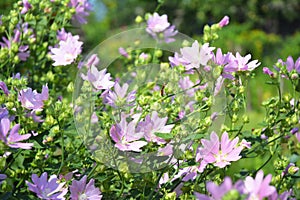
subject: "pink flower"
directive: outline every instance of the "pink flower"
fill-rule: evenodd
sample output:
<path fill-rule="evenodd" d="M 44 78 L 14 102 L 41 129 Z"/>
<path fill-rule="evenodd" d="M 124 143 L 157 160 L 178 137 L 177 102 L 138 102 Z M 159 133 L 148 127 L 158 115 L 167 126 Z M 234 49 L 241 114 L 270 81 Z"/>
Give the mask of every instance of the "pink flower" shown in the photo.
<path fill-rule="evenodd" d="M 149 113 L 145 118 L 145 121 L 140 122 L 138 125 L 138 130 L 139 132 L 143 132 L 145 134 L 144 136 L 146 140 L 150 142 L 154 142 L 158 144 L 163 144 L 167 142 L 163 139 L 155 135 L 155 133 L 170 133 L 174 125 L 166 125 L 168 117 L 160 118 L 158 117 L 158 113 L 155 111 L 153 111 L 151 115 L 151 117 Z"/>
<path fill-rule="evenodd" d="M 18 132 L 20 125 L 18 124 L 14 125 L 10 130 L 10 120 L 7 118 L 3 118 L 2 120 L 1 118 L 0 129 L 0 140 L 1 140 L 7 145 L 12 148 L 16 148 L 29 149 L 33 146 L 33 143 L 21 143 L 20 141 L 26 140 L 31 137 L 31 134 L 20 135 Z M 9 135 L 8 136 L 9 129 L 10 131 Z"/>
<path fill-rule="evenodd" d="M 231 57 L 231 62 L 233 62 L 237 64 L 236 67 L 236 71 L 251 71 L 258 67 L 261 63 L 256 60 L 254 60 L 250 62 L 248 61 L 251 59 L 251 55 L 249 54 L 244 57 L 242 56 L 237 52 L 235 58 L 232 54 Z"/>
<path fill-rule="evenodd" d="M 109 81 L 111 80 L 110 73 L 106 73 L 106 69 L 99 71 L 97 69 L 93 64 L 89 70 L 88 69 L 87 75 L 82 74 L 81 76 L 83 80 L 86 80 L 90 82 L 96 90 L 100 90 L 107 89 L 105 90 L 109 89 L 114 86 L 115 83 L 113 81 Z"/>
<path fill-rule="evenodd" d="M 214 47 L 209 47 L 209 44 L 207 43 L 203 44 L 200 48 L 198 41 L 196 40 L 192 45 L 192 47 L 185 47 L 181 49 L 180 49 L 182 56 L 182 58 L 188 62 L 188 63 L 185 67 L 187 71 L 194 68 L 198 68 L 201 66 L 199 65 L 206 66 L 208 61 L 212 58 L 213 54 L 212 55 L 212 50 L 214 50 Z"/>
<path fill-rule="evenodd" d="M 201 144 L 202 142 L 203 147 L 199 147 L 197 150 L 196 158 L 196 162 L 201 161 L 201 168 L 205 167 L 208 163 L 211 163 L 218 167 L 223 168 L 228 165 L 230 165 L 230 162 L 239 160 L 242 157 L 239 155 L 243 148 L 242 146 L 237 146 L 239 138 L 237 136 L 235 139 L 231 140 L 229 139 L 228 134 L 227 132 L 224 132 L 221 139 L 221 143 L 218 136 L 215 132 L 212 132 L 210 136 L 210 140 L 205 139 L 201 139 Z"/>
<path fill-rule="evenodd" d="M 115 145 L 119 150 L 124 151 L 133 151 L 140 152 L 141 150 L 140 148 L 148 144 L 144 141 L 137 141 L 143 137 L 143 132 L 139 132 L 135 131 L 136 123 L 133 119 L 129 124 L 126 120 L 126 116 L 123 112 L 121 115 L 121 119 L 120 123 L 118 123 L 112 126 L 110 130 L 110 135 L 113 140 L 116 144 Z"/>
<path fill-rule="evenodd" d="M 70 187 L 71 197 L 70 195 L 71 200 L 100 200 L 102 197 L 101 193 L 98 187 L 97 189 L 94 184 L 94 179 L 92 179 L 87 183 L 86 184 L 87 178 L 87 176 L 85 175 L 78 181 L 74 180 L 73 179 L 72 184 Z"/>
<path fill-rule="evenodd" d="M 57 48 L 52 48 L 51 51 L 53 55 L 51 57 L 55 62 L 54 61 L 53 66 L 58 66 L 62 65 L 63 66 L 71 64 L 77 57 L 81 52 L 81 47 L 83 43 L 79 41 L 79 36 L 77 35 L 73 36 L 70 34 L 68 34 L 68 36 L 66 40 L 61 40 L 59 43 L 59 47 Z"/>
<path fill-rule="evenodd" d="M 161 16 L 158 15 L 158 13 L 153 13 L 155 14 L 151 15 L 147 21 L 147 28 L 146 30 L 149 34 L 153 34 L 161 32 L 167 29 L 170 25 L 169 21 L 168 23 L 167 15 L 165 14 Z"/>
<path fill-rule="evenodd" d="M 33 92 L 31 88 L 29 88 L 21 90 L 19 94 L 18 99 L 21 103 L 23 107 L 36 111 L 37 110 L 42 110 L 44 104 L 43 101 L 47 100 L 49 96 L 48 90 L 48 86 L 46 85 L 47 86 L 43 86 L 41 94 L 37 93 L 37 92 L 35 89 Z"/>
<path fill-rule="evenodd" d="M 221 27 L 223 27 L 229 24 L 229 17 L 228 16 L 224 16 L 220 22 L 217 24 Z"/>
<path fill-rule="evenodd" d="M 248 200 L 256 199 L 259 200 L 263 200 L 265 196 L 266 197 L 267 197 L 273 194 L 276 190 L 277 189 L 273 186 L 268 185 L 271 183 L 272 175 L 270 174 L 265 177 L 265 180 L 264 178 L 264 174 L 262 170 L 261 170 L 257 172 L 255 179 L 249 176 L 247 177 L 246 178 L 244 182 L 245 189 L 245 193 L 248 194 Z"/>
<path fill-rule="evenodd" d="M 136 91 L 132 91 L 128 93 L 127 93 L 129 86 L 127 83 L 123 84 L 122 88 L 117 81 L 114 86 L 114 91 L 109 91 L 103 96 L 104 98 L 104 103 L 105 103 L 113 107 L 124 106 L 129 106 L 133 105 L 135 98 Z"/>
<path fill-rule="evenodd" d="M 176 30 L 174 25 L 172 25 L 168 22 L 167 15 L 163 14 L 165 15 L 160 16 L 156 13 L 152 14 L 147 21 L 147 26 L 146 30 L 152 37 L 156 39 L 162 37 L 158 34 L 162 34 L 162 36 L 165 42 L 168 43 L 174 42 L 175 40 L 176 39 L 172 38 L 174 36 L 179 32 Z"/>
<path fill-rule="evenodd" d="M 86 18 L 89 14 L 89 10 L 90 12 L 92 9 L 91 4 L 87 1 L 89 0 L 70 0 L 70 2 L 69 6 L 73 8 L 75 8 L 75 13 L 73 17 L 73 20 L 76 20 L 78 23 L 82 24 L 86 24 L 87 23 Z"/>
<path fill-rule="evenodd" d="M 63 187 L 65 183 L 58 183 L 57 184 L 58 180 L 56 175 L 51 175 L 48 181 L 47 178 L 48 177 L 47 172 L 45 172 L 39 177 L 38 178 L 37 174 L 32 174 L 31 178 L 33 182 L 33 183 L 26 181 L 27 186 L 28 184 L 28 189 L 36 194 L 39 198 L 43 199 L 56 200 L 62 200 L 66 199 L 64 197 L 68 191 L 68 189 Z"/>

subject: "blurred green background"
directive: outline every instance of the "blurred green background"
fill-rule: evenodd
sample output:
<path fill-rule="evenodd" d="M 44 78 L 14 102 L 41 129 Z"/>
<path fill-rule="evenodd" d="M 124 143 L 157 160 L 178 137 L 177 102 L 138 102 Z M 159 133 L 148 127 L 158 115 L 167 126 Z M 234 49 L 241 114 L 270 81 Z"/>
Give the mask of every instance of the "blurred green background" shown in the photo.
<path fill-rule="evenodd" d="M 84 53 L 89 52 L 102 41 L 112 35 L 114 30 L 125 30 L 134 24 L 135 19 L 137 15 L 143 16 L 147 13 L 153 13 L 160 2 L 162 3 L 157 12 L 160 14 L 167 14 L 170 22 L 175 25 L 179 31 L 185 34 L 200 39 L 204 25 L 216 23 L 226 15 L 230 16 L 230 24 L 219 33 L 220 39 L 213 43 L 212 46 L 221 47 L 223 52 L 230 51 L 234 53 L 238 51 L 243 55 L 251 53 L 253 59 L 258 59 L 262 64 L 256 71 L 256 77 L 249 82 L 247 95 L 251 100 L 248 105 L 249 110 L 253 111 L 253 118 L 256 119 L 263 114 L 261 102 L 274 94 L 274 88 L 263 83 L 268 79 L 262 73 L 262 67 L 272 67 L 275 62 L 281 57 L 284 61 L 290 54 L 296 60 L 300 55 L 300 0 L 204 0 L 90 0 L 93 6 L 93 11 L 89 17 L 88 24 L 81 26 L 75 24 L 74 30 L 81 35 L 81 40 L 85 41 L 84 48 Z M 15 0 L 0 0 L 0 13 L 7 14 Z"/>

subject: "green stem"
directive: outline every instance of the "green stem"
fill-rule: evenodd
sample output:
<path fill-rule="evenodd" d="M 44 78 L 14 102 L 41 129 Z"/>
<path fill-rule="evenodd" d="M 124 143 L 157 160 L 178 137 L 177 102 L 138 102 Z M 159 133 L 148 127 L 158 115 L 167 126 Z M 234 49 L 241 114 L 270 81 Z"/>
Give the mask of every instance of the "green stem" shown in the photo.
<path fill-rule="evenodd" d="M 61 159 L 61 164 L 57 173 L 59 175 L 61 171 L 64 164 L 64 130 L 62 130 L 61 133 L 61 148 L 62 154 L 61 158 L 62 160 Z"/>

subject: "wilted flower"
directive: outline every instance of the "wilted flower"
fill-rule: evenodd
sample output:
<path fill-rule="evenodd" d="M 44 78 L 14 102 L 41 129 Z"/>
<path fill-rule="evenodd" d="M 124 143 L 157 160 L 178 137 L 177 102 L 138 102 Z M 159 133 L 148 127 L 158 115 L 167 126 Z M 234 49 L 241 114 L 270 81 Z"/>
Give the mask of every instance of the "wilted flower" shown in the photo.
<path fill-rule="evenodd" d="M 79 181 L 73 180 L 71 185 L 70 187 L 71 197 L 70 195 L 71 200 L 100 200 L 102 197 L 101 193 L 98 187 L 97 189 L 94 184 L 94 179 L 91 179 L 87 184 L 87 177 L 85 174 Z"/>
<path fill-rule="evenodd" d="M 82 74 L 81 76 L 83 80 L 86 80 L 90 82 L 96 90 L 100 90 L 109 89 L 114 86 L 115 83 L 113 81 L 109 81 L 111 80 L 110 73 L 106 73 L 106 69 L 99 71 L 97 69 L 93 64 L 89 70 L 88 69 L 87 75 Z"/>
<path fill-rule="evenodd" d="M 135 130 L 136 128 L 136 123 L 133 119 L 129 124 L 126 120 L 126 116 L 123 112 L 121 115 L 121 119 L 120 123 L 118 123 L 112 126 L 110 130 L 110 135 L 114 142 L 116 143 L 115 146 L 122 151 L 133 151 L 140 152 L 141 150 L 140 148 L 148 144 L 144 141 L 137 141 L 142 138 L 144 134 L 143 132 L 139 132 Z"/>
<path fill-rule="evenodd" d="M 31 138 L 31 134 L 20 135 L 18 132 L 20 125 L 18 124 L 14 125 L 10 130 L 10 120 L 7 118 L 3 118 L 2 120 L 1 118 L 0 129 L 0 140 L 1 140 L 8 146 L 12 148 L 16 148 L 29 149 L 33 146 L 33 143 L 22 143 L 19 141 L 27 140 L 30 136 Z M 9 136 L 8 134 L 9 131 Z"/>
<path fill-rule="evenodd" d="M 245 189 L 245 193 L 248 194 L 248 199 L 251 200 L 253 199 L 262 200 L 266 197 L 267 197 L 273 194 L 276 190 L 277 189 L 273 186 L 271 186 L 269 185 L 271 181 L 272 177 L 271 173 L 264 178 L 264 174 L 262 170 L 261 170 L 257 172 L 255 179 L 249 176 L 247 177 L 246 178 L 244 182 Z"/>
<path fill-rule="evenodd" d="M 70 2 L 69 6 L 75 9 L 75 13 L 73 17 L 73 20 L 75 20 L 79 23 L 82 24 L 86 24 L 87 22 L 85 18 L 89 15 L 89 11 L 93 10 L 92 9 L 92 5 L 87 1 L 89 0 L 70 0 Z"/>
<path fill-rule="evenodd" d="M 201 139 L 201 144 L 202 142 L 203 147 L 199 147 L 197 150 L 196 159 L 197 162 L 200 161 L 202 166 L 201 168 L 206 166 L 209 163 L 211 163 L 218 167 L 223 168 L 228 165 L 230 165 L 230 162 L 239 160 L 242 157 L 238 154 L 240 154 L 243 148 L 242 146 L 237 146 L 239 138 L 237 136 L 235 139 L 231 140 L 229 139 L 227 131 L 222 134 L 221 142 L 219 139 L 218 135 L 214 132 L 212 132 L 210 136 L 210 140 L 205 139 Z"/>
<path fill-rule="evenodd" d="M 56 175 L 51 175 L 48 181 L 47 178 L 48 176 L 46 171 L 39 177 L 38 178 L 37 174 L 32 174 L 31 178 L 33 182 L 33 183 L 26 181 L 27 186 L 28 184 L 28 189 L 36 194 L 39 198 L 43 199 L 56 200 L 62 200 L 66 199 L 64 197 L 68 191 L 68 189 L 63 187 L 65 183 L 58 183 L 58 180 Z"/>
<path fill-rule="evenodd" d="M 83 43 L 79 41 L 79 36 L 77 35 L 73 36 L 70 34 L 68 34 L 68 36 L 66 40 L 61 40 L 59 43 L 59 47 L 57 48 L 52 48 L 51 51 L 52 53 L 51 58 L 55 61 L 53 64 L 53 66 L 57 66 L 62 65 L 64 66 L 72 63 L 77 57 L 81 52 L 81 47 Z"/>
<path fill-rule="evenodd" d="M 28 109 L 35 110 L 42 110 L 44 104 L 43 101 L 47 100 L 49 96 L 48 87 L 46 84 L 42 89 L 42 93 L 40 95 L 35 89 L 33 92 L 31 88 L 24 89 L 19 92 L 18 100 L 21 102 L 22 106 Z"/>

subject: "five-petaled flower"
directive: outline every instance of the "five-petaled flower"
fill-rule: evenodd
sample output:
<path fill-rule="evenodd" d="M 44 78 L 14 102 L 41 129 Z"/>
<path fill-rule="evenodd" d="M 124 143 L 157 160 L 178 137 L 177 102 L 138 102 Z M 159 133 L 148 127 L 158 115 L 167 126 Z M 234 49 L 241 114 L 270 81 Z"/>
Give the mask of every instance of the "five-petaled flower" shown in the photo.
<path fill-rule="evenodd" d="M 89 70 L 88 69 L 87 75 L 82 74 L 81 76 L 83 80 L 85 80 L 89 81 L 96 90 L 107 90 L 114 86 L 115 82 L 111 81 L 110 73 L 106 73 L 106 69 L 104 69 L 100 71 L 97 70 L 96 66 L 92 65 Z"/>
<path fill-rule="evenodd" d="M 24 89 L 19 92 L 18 100 L 21 102 L 22 106 L 28 109 L 33 110 L 42 110 L 42 109 L 44 105 L 43 101 L 45 101 L 47 100 L 49 96 L 48 87 L 47 85 L 44 85 L 42 89 L 42 90 L 41 94 L 37 93 L 37 92 L 35 89 L 33 92 L 31 88 Z"/>
<path fill-rule="evenodd" d="M 218 135 L 214 132 L 212 132 L 210 136 L 210 140 L 205 139 L 201 139 L 201 142 L 203 146 L 198 147 L 196 157 L 196 162 L 200 161 L 201 163 L 201 169 L 203 168 L 209 163 L 213 164 L 213 165 L 218 167 L 223 168 L 228 165 L 230 165 L 230 162 L 239 160 L 242 157 L 238 154 L 240 154 L 243 148 L 243 146 L 238 146 L 239 137 L 234 138 L 236 139 L 230 140 L 227 132 L 222 133 L 221 141 L 220 142 Z"/>
<path fill-rule="evenodd" d="M 67 34 L 67 39 L 65 40 L 61 40 L 59 43 L 59 47 L 57 48 L 52 48 L 51 51 L 52 53 L 51 58 L 55 61 L 53 64 L 53 66 L 63 66 L 68 65 L 75 61 L 75 60 L 77 57 L 81 52 L 81 47 L 83 43 L 84 42 L 79 41 L 79 37 L 78 35 L 72 36 L 71 34 Z"/>
<path fill-rule="evenodd" d="M 135 99 L 135 97 L 136 91 L 132 91 L 128 93 L 127 93 L 129 86 L 127 83 L 123 84 L 122 88 L 118 82 L 116 82 L 114 86 L 114 91 L 112 91 L 110 90 L 103 95 L 104 100 L 104 104 L 105 103 L 113 107 L 124 106 L 131 106 L 133 103 Z"/>
<path fill-rule="evenodd" d="M 144 121 L 140 122 L 139 122 L 137 130 L 144 133 L 144 136 L 147 141 L 152 142 L 159 144 L 163 144 L 167 142 L 163 139 L 157 136 L 155 133 L 170 133 L 174 125 L 166 125 L 168 118 L 168 117 L 161 118 L 159 117 L 157 112 L 155 111 L 153 111 L 151 115 L 149 114 L 146 116 Z"/>
<path fill-rule="evenodd" d="M 37 174 L 32 174 L 31 178 L 33 182 L 33 183 L 26 181 L 27 186 L 28 184 L 28 189 L 36 194 L 39 198 L 43 199 L 56 200 L 63 200 L 66 198 L 64 197 L 68 191 L 68 189 L 63 187 L 65 183 L 64 182 L 60 183 L 58 183 L 58 179 L 56 175 L 51 175 L 49 179 L 50 180 L 47 180 L 48 176 L 47 172 L 44 172 L 39 178 Z"/>
<path fill-rule="evenodd" d="M 128 123 L 126 120 L 126 115 L 123 113 L 121 113 L 121 119 L 120 123 L 118 123 L 112 126 L 110 130 L 110 135 L 113 140 L 115 143 L 115 147 L 122 151 L 133 151 L 140 152 L 141 150 L 140 148 L 148 144 L 144 141 L 138 141 L 144 136 L 144 132 L 137 132 L 136 129 L 136 122 L 133 120 Z"/>
<path fill-rule="evenodd" d="M 273 194 L 276 190 L 277 189 L 273 186 L 268 185 L 271 183 L 272 176 L 271 174 L 267 175 L 264 179 L 264 174 L 262 170 L 261 170 L 257 172 L 255 179 L 249 176 L 247 177 L 246 178 L 244 182 L 245 190 L 245 194 L 248 194 L 248 200 L 263 200 L 264 198 L 269 196 Z"/>
<path fill-rule="evenodd" d="M 94 179 L 91 179 L 87 184 L 87 177 L 85 174 L 79 181 L 73 180 L 71 185 L 70 187 L 71 197 L 70 195 L 71 200 L 100 200 L 102 197 L 101 193 L 98 187 L 97 189 L 94 184 Z"/>
<path fill-rule="evenodd" d="M 10 130 L 10 125 L 11 123 L 9 119 L 5 117 L 1 119 L 0 128 L 0 140 L 1 140 L 8 146 L 12 148 L 16 148 L 29 149 L 33 146 L 33 143 L 21 143 L 20 141 L 26 140 L 31 137 L 31 134 L 27 134 L 21 135 L 18 133 L 20 126 L 19 124 L 14 125 Z M 9 131 L 9 135 L 8 133 Z"/>

